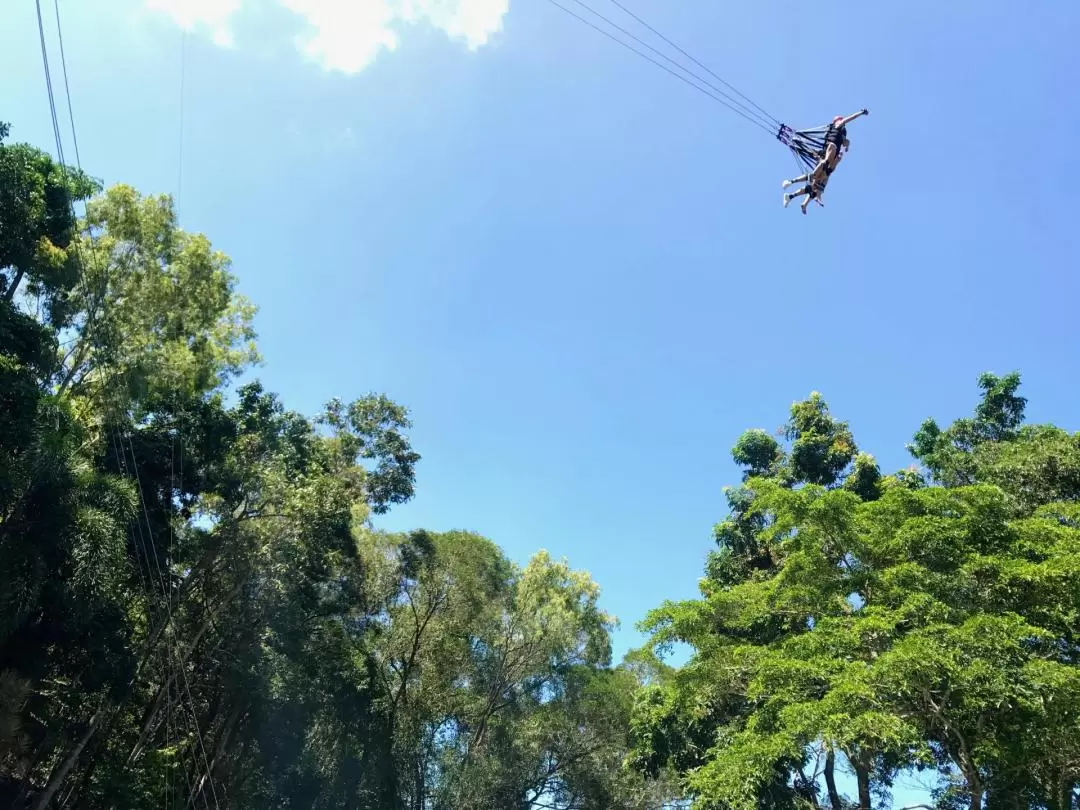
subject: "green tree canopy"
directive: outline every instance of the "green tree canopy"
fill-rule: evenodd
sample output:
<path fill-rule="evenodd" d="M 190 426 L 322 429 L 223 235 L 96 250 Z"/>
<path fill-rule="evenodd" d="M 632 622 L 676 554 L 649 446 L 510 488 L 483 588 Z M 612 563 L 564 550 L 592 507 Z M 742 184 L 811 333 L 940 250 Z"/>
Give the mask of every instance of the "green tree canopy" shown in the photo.
<path fill-rule="evenodd" d="M 314 417 L 293 411 L 249 375 L 258 360 L 251 304 L 238 294 L 229 259 L 204 236 L 181 230 L 170 197 L 145 195 L 123 184 L 105 190 L 29 145 L 0 145 L 0 673 L 0 806 L 35 810 L 178 807 L 589 810 L 658 810 L 674 795 L 672 782 L 647 780 L 623 766 L 641 667 L 611 667 L 612 619 L 598 606 L 599 588 L 589 575 L 541 552 L 521 566 L 481 535 L 462 531 L 386 533 L 371 520 L 414 497 L 419 454 L 411 447 L 409 411 L 382 393 L 332 400 Z M 85 219 L 75 219 L 74 203 L 85 203 Z"/>
<path fill-rule="evenodd" d="M 881 476 L 872 458 L 858 452 L 847 426 L 833 419 L 818 394 L 792 407 L 784 449 L 761 430 L 743 434 L 732 455 L 748 471 L 742 486 L 729 492 L 731 516 L 716 527 L 718 550 L 710 556 L 699 599 L 666 604 L 651 612 L 644 625 L 656 650 L 681 641 L 694 650 L 688 663 L 641 693 L 634 717 L 634 765 L 647 775 L 669 765 L 679 772 L 699 808 L 885 806 L 895 778 L 904 770 L 932 770 L 939 775 L 941 806 L 1069 808 L 1080 781 L 1080 649 L 1076 635 L 1080 613 L 1079 437 L 1050 426 L 1024 426 L 1018 376 L 983 375 L 975 415 L 941 430 L 930 420 L 918 431 L 911 449 L 927 473 Z M 835 773 L 841 762 L 855 772 L 855 796 L 843 796 Z"/>

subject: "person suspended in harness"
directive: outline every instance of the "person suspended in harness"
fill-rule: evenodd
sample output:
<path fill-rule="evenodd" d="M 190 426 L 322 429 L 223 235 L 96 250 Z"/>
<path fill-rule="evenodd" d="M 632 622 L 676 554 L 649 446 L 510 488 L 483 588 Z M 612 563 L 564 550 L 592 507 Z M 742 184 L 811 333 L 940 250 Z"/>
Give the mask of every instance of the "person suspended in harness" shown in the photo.
<path fill-rule="evenodd" d="M 785 180 L 782 185 L 785 189 L 804 180 L 808 185 L 796 192 L 784 194 L 783 203 L 786 208 L 793 198 L 806 196 L 801 206 L 802 212 L 806 214 L 809 203 L 814 200 L 823 206 L 821 199 L 826 186 L 844 154 L 850 147 L 846 125 L 861 116 L 870 114 L 866 108 L 852 115 L 835 117 L 831 123 L 818 129 L 796 131 L 782 124 L 777 137 L 792 150 L 798 160 L 811 169 L 806 174 L 792 180 Z"/>
<path fill-rule="evenodd" d="M 842 157 L 842 153 L 838 151 L 835 160 L 831 163 L 825 160 L 821 161 L 814 170 L 791 180 L 784 180 L 781 187 L 786 188 L 801 182 L 806 182 L 806 186 L 798 191 L 784 194 L 783 203 L 785 209 L 793 199 L 800 196 L 806 196 L 801 205 L 802 212 L 805 216 L 810 202 L 814 201 L 823 206 L 822 196 L 831 176 Z"/>
<path fill-rule="evenodd" d="M 795 192 L 784 194 L 783 203 L 785 209 L 793 199 L 801 196 L 805 197 L 800 207 L 804 216 L 811 201 L 816 201 L 820 205 L 824 205 L 821 198 L 833 171 L 827 165 L 823 165 L 817 171 L 807 173 L 791 180 L 783 180 L 782 187 L 787 188 L 800 182 L 806 182 L 806 186 Z"/>
<path fill-rule="evenodd" d="M 870 113 L 866 108 L 849 116 L 836 116 L 827 128 L 824 137 L 825 149 L 818 166 L 811 172 L 815 174 L 828 165 L 830 175 L 840 160 L 841 150 L 845 152 L 850 149 L 850 142 L 847 135 L 847 125 L 859 117 Z"/>

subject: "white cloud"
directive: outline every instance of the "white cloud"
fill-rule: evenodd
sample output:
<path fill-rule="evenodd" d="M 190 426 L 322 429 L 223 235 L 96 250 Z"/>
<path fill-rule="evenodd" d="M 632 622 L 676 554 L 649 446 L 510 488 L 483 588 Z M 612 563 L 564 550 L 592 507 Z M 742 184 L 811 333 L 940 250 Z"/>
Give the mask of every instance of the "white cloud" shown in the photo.
<path fill-rule="evenodd" d="M 502 28 L 502 19 L 508 11 L 509 0 L 145 0 L 148 7 L 166 14 L 187 31 L 205 27 L 218 45 L 227 46 L 233 43 L 231 20 L 243 3 L 276 3 L 303 18 L 304 30 L 296 39 L 297 48 L 306 57 L 327 70 L 350 74 L 359 72 L 372 63 L 383 50 L 392 51 L 399 46 L 403 27 L 412 24 L 426 24 L 442 30 L 449 38 L 463 40 L 470 50 L 477 50 Z"/>
<path fill-rule="evenodd" d="M 232 16 L 241 7 L 241 0 L 146 0 L 146 4 L 149 9 L 163 13 L 171 17 L 178 26 L 187 31 L 191 31 L 201 28 L 207 29 L 214 43 L 222 47 L 230 47 L 233 43 L 233 38 L 229 23 Z"/>
<path fill-rule="evenodd" d="M 465 39 L 470 50 L 475 50 L 488 42 L 491 36 L 501 30 L 502 20 L 509 8 L 509 0 L 400 0 L 400 12 L 402 19 L 412 22 L 425 21 L 444 31 L 449 37 Z"/>
<path fill-rule="evenodd" d="M 307 30 L 297 38 L 298 49 L 307 57 L 321 65 L 325 70 L 336 70 L 346 73 L 356 73 L 369 65 L 383 49 L 394 51 L 399 43 L 399 35 L 391 28 L 396 18 L 394 10 L 386 0 L 363 0 L 346 4 L 340 0 L 280 0 L 282 5 L 305 19 Z"/>

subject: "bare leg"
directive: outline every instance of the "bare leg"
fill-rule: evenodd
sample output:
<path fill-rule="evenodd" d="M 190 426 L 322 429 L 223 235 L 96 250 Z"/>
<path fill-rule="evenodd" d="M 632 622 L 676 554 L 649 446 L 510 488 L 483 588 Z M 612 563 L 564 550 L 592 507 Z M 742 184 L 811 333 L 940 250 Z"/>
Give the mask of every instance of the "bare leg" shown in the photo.
<path fill-rule="evenodd" d="M 835 143 L 829 143 L 826 147 L 825 154 L 812 173 L 816 175 L 825 170 L 826 166 L 831 165 L 835 166 L 835 163 L 839 149 Z"/>
<path fill-rule="evenodd" d="M 807 185 L 798 191 L 784 195 L 784 207 L 787 207 L 792 200 L 799 197 L 805 196 L 806 200 L 802 203 L 803 213 L 806 213 L 806 207 L 809 203 L 812 192 L 811 186 Z"/>
<path fill-rule="evenodd" d="M 785 195 L 785 208 L 792 199 L 799 197 L 804 197 L 800 206 L 803 214 L 806 215 L 809 204 L 813 201 L 818 201 L 820 205 L 820 199 L 821 191 L 820 187 L 815 187 L 811 185 L 807 185 L 795 193 Z"/>
<path fill-rule="evenodd" d="M 783 189 L 800 182 L 808 182 L 810 179 L 810 174 L 808 173 L 795 178 L 790 180 L 783 181 L 782 185 Z"/>

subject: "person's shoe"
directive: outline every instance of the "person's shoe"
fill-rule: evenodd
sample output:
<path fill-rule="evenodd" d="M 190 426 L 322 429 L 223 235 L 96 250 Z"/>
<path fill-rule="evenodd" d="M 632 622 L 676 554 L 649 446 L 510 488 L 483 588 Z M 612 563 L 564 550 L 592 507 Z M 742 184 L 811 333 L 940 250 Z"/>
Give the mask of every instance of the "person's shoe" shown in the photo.
<path fill-rule="evenodd" d="M 791 200 L 791 194 L 783 194 L 783 207 L 787 208 Z"/>
<path fill-rule="evenodd" d="M 784 180 L 782 183 L 782 188 L 787 188 L 791 186 L 793 184 L 791 180 Z"/>

